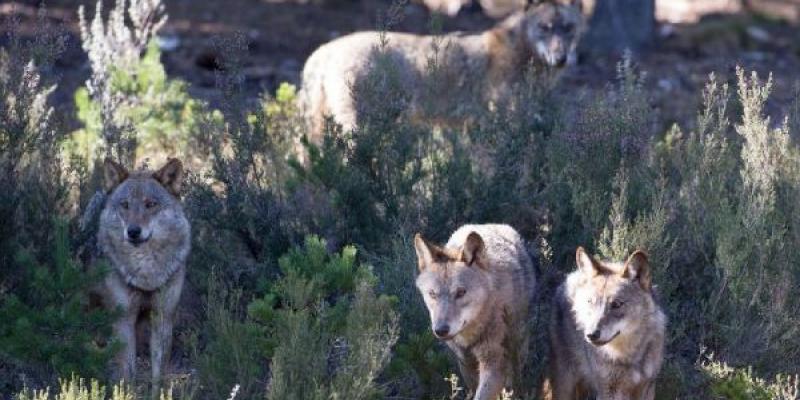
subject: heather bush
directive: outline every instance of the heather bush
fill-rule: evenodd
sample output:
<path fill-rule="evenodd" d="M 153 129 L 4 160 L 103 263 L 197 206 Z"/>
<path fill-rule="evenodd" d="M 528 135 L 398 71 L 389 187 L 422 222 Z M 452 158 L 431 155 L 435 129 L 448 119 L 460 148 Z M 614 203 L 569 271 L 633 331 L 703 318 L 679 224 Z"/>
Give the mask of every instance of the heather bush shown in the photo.
<path fill-rule="evenodd" d="M 563 117 L 550 142 L 547 168 L 551 175 L 547 178 L 552 184 L 547 190 L 552 230 L 548 241 L 555 244 L 555 261 L 560 264 L 571 259 L 576 245 L 592 243 L 607 228 L 610 214 L 621 213 L 635 216 L 653 196 L 654 178 L 649 167 L 650 151 L 655 135 L 655 116 L 649 106 L 648 96 L 643 87 L 645 76 L 636 67 L 629 54 L 618 65 L 616 82 L 595 93 L 583 93 L 571 107 L 575 115 Z"/>
<path fill-rule="evenodd" d="M 80 158 L 90 167 L 101 154 L 115 155 L 130 164 L 145 157 L 158 164 L 167 156 L 179 156 L 189 165 L 197 165 L 203 154 L 198 142 L 197 132 L 204 118 L 218 119 L 202 102 L 189 97 L 185 82 L 168 78 L 161 63 L 156 34 L 166 21 L 163 4 L 156 0 L 118 0 L 109 12 L 107 21 L 103 21 L 102 2 L 96 3 L 94 19 L 88 23 L 82 6 L 79 10 L 83 48 L 88 54 L 92 70 L 91 78 L 75 94 L 77 117 L 84 127 L 73 133 L 64 146 L 67 155 Z"/>
<path fill-rule="evenodd" d="M 778 374 L 770 381 L 754 376 L 752 367 L 744 368 L 733 368 L 723 362 L 715 360 L 712 355 L 707 360 L 701 363 L 700 367 L 706 377 L 710 382 L 710 391 L 715 397 L 733 400 L 742 400 L 746 399 L 755 400 L 795 400 L 800 398 L 800 388 L 797 375 L 789 376 Z"/>
<path fill-rule="evenodd" d="M 68 220 L 71 207 L 67 179 L 75 170 L 61 168 L 59 145 L 64 136 L 48 98 L 55 89 L 49 70 L 63 47 L 64 38 L 59 31 L 38 21 L 35 40 L 25 40 L 11 32 L 9 46 L 0 50 L 0 147 L 0 221 L 0 318 L 3 322 L 0 328 L 0 364 L 4 373 L 0 377 L 0 393 L 14 393 L 25 383 L 43 385 L 54 382 L 56 377 L 78 372 L 90 376 L 101 376 L 115 347 L 109 341 L 111 313 L 88 309 L 89 289 L 103 277 L 101 268 L 90 273 L 84 271 L 73 250 L 79 244 L 70 238 L 79 236 L 70 232 Z"/>

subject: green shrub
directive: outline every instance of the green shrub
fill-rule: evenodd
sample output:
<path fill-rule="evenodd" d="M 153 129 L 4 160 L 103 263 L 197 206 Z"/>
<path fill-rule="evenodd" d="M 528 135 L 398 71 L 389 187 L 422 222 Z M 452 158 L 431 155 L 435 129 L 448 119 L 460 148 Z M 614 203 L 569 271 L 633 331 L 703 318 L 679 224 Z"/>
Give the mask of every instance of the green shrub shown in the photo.
<path fill-rule="evenodd" d="M 147 47 L 141 59 L 129 68 L 124 69 L 112 67 L 110 82 L 112 95 L 125 100 L 117 105 L 114 115 L 122 126 L 135 128 L 135 136 L 136 150 L 134 155 L 136 159 L 150 158 L 155 163 L 166 155 L 180 158 L 189 162 L 200 155 L 196 153 L 200 150 L 197 135 L 201 120 L 208 111 L 202 102 L 191 98 L 188 94 L 186 84 L 180 80 L 168 79 L 160 60 L 160 51 L 154 39 Z M 83 127 L 72 134 L 71 138 L 65 144 L 67 154 L 79 157 L 91 166 L 98 156 L 106 152 L 106 142 L 103 136 L 102 105 L 100 100 L 93 98 L 87 88 L 83 87 L 77 90 L 74 98 L 77 111 L 77 116 Z"/>
<path fill-rule="evenodd" d="M 69 244 L 66 234 L 66 226 L 61 223 L 56 226 L 57 231 L 50 265 L 41 263 L 28 251 L 20 250 L 14 263 L 19 275 L 19 282 L 12 292 L 5 294 L 0 302 L 0 318 L 5 322 L 0 328 L 0 354 L 15 364 L 41 368 L 61 376 L 77 373 L 84 376 L 103 377 L 110 359 L 118 348 L 113 342 L 101 347 L 94 340 L 100 338 L 110 341 L 112 313 L 98 309 L 87 310 L 89 291 L 101 281 L 105 272 L 99 269 L 93 272 L 86 272 L 70 255 Z"/>
<path fill-rule="evenodd" d="M 700 368 L 707 378 L 711 393 L 717 398 L 729 400 L 793 400 L 800 399 L 800 383 L 798 376 L 787 376 L 778 374 L 772 381 L 765 380 L 754 375 L 752 367 L 744 368 L 733 368 L 723 362 L 715 361 L 712 355 L 708 360 L 701 364 Z"/>
<path fill-rule="evenodd" d="M 447 393 L 448 388 L 445 379 L 452 370 L 450 358 L 444 345 L 434 337 L 431 331 L 428 312 L 415 285 L 417 270 L 417 260 L 411 236 L 398 231 L 392 237 L 390 253 L 386 256 L 370 255 L 367 257 L 374 266 L 381 291 L 398 299 L 398 304 L 403 305 L 399 314 L 400 337 L 386 374 L 391 390 L 404 397 L 418 398 L 424 394 L 433 397 Z"/>
<path fill-rule="evenodd" d="M 266 349 L 268 344 L 262 328 L 246 316 L 242 309 L 242 292 L 237 289 L 227 289 L 213 273 L 209 285 L 205 308 L 207 320 L 201 332 L 203 348 L 193 356 L 203 392 L 211 398 L 224 398 L 229 394 L 232 387 L 238 386 L 238 395 L 242 398 L 254 398 L 263 394 L 266 377 Z"/>
<path fill-rule="evenodd" d="M 188 96 L 186 84 L 179 80 L 168 79 L 160 60 L 160 51 L 154 36 L 166 21 L 163 6 L 159 1 L 149 2 L 133 1 L 128 9 L 126 0 L 118 0 L 114 5 L 104 23 L 101 2 L 96 5 L 96 13 L 91 23 L 87 23 L 82 6 L 80 10 L 82 44 L 89 57 L 93 73 L 85 86 L 76 91 L 74 99 L 77 110 L 77 117 L 84 127 L 72 133 L 69 140 L 64 143 L 65 154 L 81 159 L 90 167 L 102 154 L 114 154 L 129 163 L 146 158 L 156 163 L 167 156 L 178 156 L 190 165 L 196 165 L 196 157 L 202 155 L 198 140 L 200 126 L 208 119 L 219 120 L 219 116 L 209 111 L 203 103 Z M 126 18 L 132 22 L 130 26 L 125 24 Z"/>
<path fill-rule="evenodd" d="M 325 242 L 316 237 L 308 237 L 303 249 L 296 249 L 280 259 L 283 276 L 272 284 L 266 296 L 249 305 L 249 313 L 264 325 L 270 339 L 271 369 L 267 397 L 271 399 L 316 399 L 337 398 L 368 399 L 380 398 L 381 390 L 376 381 L 389 360 L 392 348 L 397 338 L 397 322 L 391 298 L 374 294 L 374 277 L 366 266 L 356 264 L 354 247 L 345 247 L 340 254 L 329 254 Z"/>

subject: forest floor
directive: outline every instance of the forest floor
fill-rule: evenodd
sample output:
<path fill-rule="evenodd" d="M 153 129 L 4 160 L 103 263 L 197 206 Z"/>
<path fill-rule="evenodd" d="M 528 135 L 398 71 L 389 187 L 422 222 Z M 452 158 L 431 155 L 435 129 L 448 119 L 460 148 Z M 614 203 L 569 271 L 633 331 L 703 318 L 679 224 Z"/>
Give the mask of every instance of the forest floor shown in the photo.
<path fill-rule="evenodd" d="M 316 47 L 336 37 L 353 31 L 375 29 L 380 16 L 391 3 L 387 0 L 336 0 L 301 2 L 294 0 L 229 0 L 221 1 L 165 0 L 169 21 L 160 34 L 176 40 L 177 48 L 163 53 L 163 60 L 169 75 L 188 81 L 192 94 L 215 103 L 221 95 L 215 84 L 218 68 L 216 62 L 220 41 L 240 33 L 248 45 L 242 64 L 247 95 L 254 100 L 267 91 L 272 93 L 280 82 L 299 83 L 303 63 Z M 800 77 L 800 28 L 774 19 L 739 15 L 710 15 L 693 24 L 661 24 L 655 46 L 646 53 L 636 55 L 635 61 L 646 74 L 654 108 L 658 109 L 665 124 L 692 122 L 700 98 L 699 94 L 710 73 L 715 72 L 725 80 L 732 82 L 736 65 L 740 65 L 765 77 L 772 72 L 776 86 L 767 109 L 778 117 L 794 97 L 795 85 Z M 66 52 L 56 64 L 59 86 L 54 98 L 54 105 L 70 116 L 74 91 L 90 74 L 88 61 L 80 45 L 77 8 L 82 4 L 87 8 L 87 16 L 94 16 L 94 2 L 83 0 L 51 0 L 47 2 L 46 20 L 63 27 L 68 37 Z M 582 56 L 579 64 L 565 72 L 559 91 L 570 94 L 585 88 L 597 88 L 613 81 L 621 54 L 610 54 L 603 56 Z M 0 31 L 8 31 L 14 18 L 20 19 L 23 33 L 29 33 L 36 16 L 37 1 L 0 3 Z M 441 31 L 480 31 L 495 24 L 476 8 L 462 11 L 457 17 L 442 19 Z M 422 33 L 430 32 L 430 15 L 424 7 L 413 3 L 404 6 L 402 18 L 392 30 Z M 74 119 L 67 118 L 67 124 L 75 124 Z"/>

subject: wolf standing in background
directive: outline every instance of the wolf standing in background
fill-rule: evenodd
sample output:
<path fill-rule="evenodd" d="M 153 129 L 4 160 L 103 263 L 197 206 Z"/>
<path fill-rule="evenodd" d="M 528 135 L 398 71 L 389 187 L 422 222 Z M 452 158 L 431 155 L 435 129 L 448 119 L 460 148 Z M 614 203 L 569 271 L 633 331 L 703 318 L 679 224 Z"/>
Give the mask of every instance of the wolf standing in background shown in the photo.
<path fill-rule="evenodd" d="M 428 309 L 435 336 L 444 341 L 457 357 L 463 377 L 476 400 L 495 400 L 504 387 L 512 385 L 513 373 L 519 373 L 527 357 L 530 305 L 535 293 L 535 276 L 534 265 L 519 234 L 508 225 L 465 225 L 453 233 L 445 247 L 440 247 L 427 242 L 419 234 L 414 238 L 420 272 L 416 284 Z"/>
<path fill-rule="evenodd" d="M 655 380 L 663 360 L 666 317 L 653 300 L 650 269 L 647 257 L 642 251 L 635 251 L 625 263 L 599 261 L 587 254 L 581 247 L 576 253 L 577 270 L 571 273 L 557 291 L 550 332 L 551 341 L 550 374 L 549 388 L 545 385 L 545 398 L 556 400 L 582 399 L 591 394 L 598 400 L 652 400 L 655 395 Z"/>
<path fill-rule="evenodd" d="M 483 107 L 508 95 L 514 84 L 521 81 L 530 62 L 555 68 L 576 62 L 576 48 L 584 26 L 581 0 L 546 0 L 514 13 L 493 28 L 484 32 L 469 34 L 459 32 L 436 36 L 394 32 L 387 32 L 384 37 L 378 32 L 359 32 L 344 36 L 321 46 L 312 53 L 305 64 L 302 75 L 301 101 L 313 140 L 320 140 L 326 116 L 330 116 L 348 132 L 362 122 L 364 105 L 354 98 L 353 94 L 385 51 L 392 63 L 401 85 L 409 94 L 409 110 L 416 120 L 442 119 L 454 123 L 472 115 L 470 110 L 475 107 Z M 424 78 L 430 73 L 431 60 L 441 58 L 443 66 L 450 76 L 445 83 L 437 82 L 446 87 L 446 93 L 427 94 Z M 446 104 L 445 111 L 432 116 L 424 116 L 424 103 Z M 385 47 L 381 46 L 378 40 L 385 38 Z"/>
<path fill-rule="evenodd" d="M 524 9 L 529 0 L 477 0 L 486 15 L 492 18 L 500 18 L 506 16 L 516 10 Z M 438 12 L 452 17 L 459 13 L 460 9 L 471 4 L 473 0 L 421 0 L 429 10 Z"/>
<path fill-rule="evenodd" d="M 157 391 L 160 384 L 162 369 L 169 356 L 176 308 L 181 294 L 185 276 L 185 263 L 190 250 L 190 226 L 178 198 L 183 175 L 182 163 L 176 159 L 171 159 L 157 172 L 139 171 L 130 173 L 120 165 L 106 158 L 104 167 L 105 185 L 108 197 L 101 213 L 97 239 L 101 255 L 110 260 L 111 270 L 102 284 L 101 293 L 104 301 L 109 308 L 119 307 L 123 314 L 113 327 L 115 335 L 123 342 L 123 348 L 117 356 L 117 377 L 130 382 L 135 376 L 136 352 L 136 325 L 142 311 L 150 311 L 150 344 L 153 388 Z"/>

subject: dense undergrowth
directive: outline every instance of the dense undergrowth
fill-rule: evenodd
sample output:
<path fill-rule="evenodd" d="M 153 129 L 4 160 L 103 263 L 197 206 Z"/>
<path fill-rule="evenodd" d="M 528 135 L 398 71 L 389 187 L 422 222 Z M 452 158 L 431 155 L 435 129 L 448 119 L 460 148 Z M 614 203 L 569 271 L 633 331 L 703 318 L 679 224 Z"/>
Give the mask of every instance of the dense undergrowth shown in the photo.
<path fill-rule="evenodd" d="M 144 384 L 103 388 L 115 342 L 108 329 L 115 313 L 94 308 L 88 292 L 103 274 L 87 271 L 80 256 L 90 241 L 79 219 L 99 181 L 94 164 L 106 154 L 130 163 L 174 155 L 190 159 L 192 174 L 182 196 L 193 225 L 193 250 L 173 355 L 172 388 L 164 397 L 205 399 L 238 398 L 301 399 L 458 398 L 448 378 L 456 365 L 430 333 L 425 309 L 413 285 L 416 266 L 410 239 L 416 231 L 441 242 L 463 222 L 505 222 L 521 231 L 540 263 L 541 283 L 528 376 L 529 391 L 534 394 L 544 367 L 549 294 L 572 265 L 575 246 L 583 245 L 606 257 L 622 258 L 637 247 L 649 251 L 660 300 L 670 318 L 665 366 L 660 377 L 658 398 L 798 399 L 796 375 L 800 372 L 800 220 L 796 200 L 800 194 L 799 107 L 786 110 L 785 119 L 775 121 L 764 115 L 772 81 L 740 69 L 731 77 L 710 76 L 695 123 L 669 129 L 650 106 L 642 75 L 629 57 L 619 63 L 618 78 L 600 91 L 584 91 L 564 100 L 542 72 L 532 69 L 507 98 L 481 111 L 469 126 L 425 126 L 407 118 L 407 90 L 393 78 L 392 64 L 376 63 L 369 76 L 353 88 L 355 97 L 371 100 L 359 126 L 347 133 L 330 122 L 321 141 L 309 143 L 295 89 L 287 84 L 256 106 L 242 98 L 238 60 L 245 45 L 239 35 L 221 39 L 220 85 L 227 97 L 218 111 L 188 95 L 185 84 L 165 76 L 154 40 L 163 13 L 157 1 L 119 2 L 106 23 L 99 13 L 91 25 L 84 23 L 83 42 L 92 62 L 92 78 L 75 95 L 80 131 L 64 132 L 47 100 L 57 80 L 47 74 L 63 40 L 56 34 L 39 35 L 32 44 L 15 39 L 0 54 L 0 245 L 0 390 L 4 398 L 35 399 L 131 399 L 146 395 Z M 432 85 L 443 67 L 431 60 Z M 58 388 L 45 393 L 27 388 Z"/>

